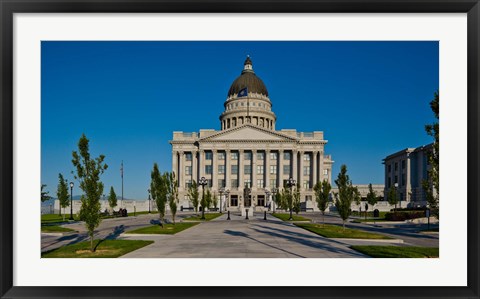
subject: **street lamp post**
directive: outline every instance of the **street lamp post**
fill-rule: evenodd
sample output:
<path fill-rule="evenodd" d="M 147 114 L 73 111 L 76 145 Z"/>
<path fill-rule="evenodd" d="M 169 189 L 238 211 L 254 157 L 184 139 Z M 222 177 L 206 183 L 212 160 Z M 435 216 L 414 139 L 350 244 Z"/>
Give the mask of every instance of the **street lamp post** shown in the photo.
<path fill-rule="evenodd" d="M 150 206 L 151 201 L 151 197 L 150 195 L 151 191 L 152 190 L 148 189 L 148 198 L 149 212 L 150 215 L 151 211 L 151 204 Z"/>
<path fill-rule="evenodd" d="M 252 206 L 251 205 L 251 190 L 248 184 L 247 186 L 244 190 L 245 208 L 246 214 L 246 218 L 244 219 L 248 220 L 249 219 L 248 215 L 249 209 L 247 209 L 247 207 L 246 203 L 248 203 L 248 207 Z M 248 202 L 247 200 L 248 197 Z"/>
<path fill-rule="evenodd" d="M 270 204 L 270 198 L 271 192 L 267 189 L 265 189 L 265 193 L 267 197 L 267 201 L 265 203 L 266 208 L 268 205 L 269 202 Z M 268 204 L 267 202 L 268 200 Z"/>
<path fill-rule="evenodd" d="M 293 202 L 293 186 L 295 186 L 296 182 L 292 177 L 290 177 L 287 182 L 287 186 L 290 187 L 290 196 L 291 196 L 289 205 L 290 211 L 290 217 L 289 219 L 290 221 L 293 220 L 292 214 L 293 206 L 292 208 Z"/>
<path fill-rule="evenodd" d="M 201 180 L 200 178 L 199 183 L 202 187 L 202 202 L 204 202 L 204 198 L 205 194 L 204 190 L 204 186 L 207 185 L 208 182 L 207 181 L 205 178 L 206 177 L 201 177 Z M 201 219 L 205 219 L 204 212 L 205 208 L 203 206 L 202 209 L 202 215 Z"/>
<path fill-rule="evenodd" d="M 274 199 L 278 191 L 278 189 L 277 188 L 273 188 L 272 191 L 272 197 L 273 195 L 272 202 L 273 208 L 273 212 L 274 214 L 276 209 L 275 205 L 275 201 Z"/>
<path fill-rule="evenodd" d="M 225 209 L 226 211 L 227 207 L 229 200 L 229 195 L 230 191 L 228 189 L 226 190 L 225 191 L 225 200 L 227 204 L 225 205 Z M 231 220 L 230 217 L 230 212 L 229 210 L 227 211 L 228 215 L 227 220 Z"/>
<path fill-rule="evenodd" d="M 220 203 L 219 210 L 221 214 L 222 212 L 222 204 L 223 198 L 222 198 L 225 191 L 226 190 L 222 187 L 223 188 L 219 189 L 220 199 Z"/>
<path fill-rule="evenodd" d="M 70 220 L 74 220 L 73 215 L 73 191 L 74 183 L 72 182 L 70 182 L 71 196 L 71 202 L 70 206 L 71 210 L 70 213 Z"/>
<path fill-rule="evenodd" d="M 107 211 L 107 205 L 105 197 L 105 194 L 103 194 L 103 198 L 104 204 L 106 208 Z"/>

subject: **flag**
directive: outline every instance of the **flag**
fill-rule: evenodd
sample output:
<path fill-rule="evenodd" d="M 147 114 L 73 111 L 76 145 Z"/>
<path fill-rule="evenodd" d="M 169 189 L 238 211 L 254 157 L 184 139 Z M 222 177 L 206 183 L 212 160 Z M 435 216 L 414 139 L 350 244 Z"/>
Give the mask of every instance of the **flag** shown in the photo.
<path fill-rule="evenodd" d="M 246 97 L 248 94 L 248 87 L 244 87 L 246 88 L 241 89 L 238 94 L 238 97 Z"/>

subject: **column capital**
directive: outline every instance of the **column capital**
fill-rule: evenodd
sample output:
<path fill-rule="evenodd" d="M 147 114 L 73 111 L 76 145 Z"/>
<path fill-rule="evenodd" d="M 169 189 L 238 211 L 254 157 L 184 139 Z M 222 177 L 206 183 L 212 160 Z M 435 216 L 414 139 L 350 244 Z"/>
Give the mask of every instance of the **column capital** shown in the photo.
<path fill-rule="evenodd" d="M 217 149 L 212 149 L 212 153 L 217 153 Z"/>
<path fill-rule="evenodd" d="M 184 153 L 184 152 L 185 151 L 181 150 L 177 152 L 181 155 L 185 154 Z"/>

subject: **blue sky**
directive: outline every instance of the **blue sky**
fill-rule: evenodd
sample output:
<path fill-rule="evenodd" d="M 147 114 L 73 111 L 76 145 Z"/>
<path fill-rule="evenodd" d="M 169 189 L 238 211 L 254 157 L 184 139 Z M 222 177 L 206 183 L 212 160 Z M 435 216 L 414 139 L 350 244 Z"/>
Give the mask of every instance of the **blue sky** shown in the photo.
<path fill-rule="evenodd" d="M 333 177 L 337 176 L 340 166 L 346 164 L 353 184 L 384 183 L 382 159 L 387 155 L 405 148 L 429 144 L 432 140 L 424 131 L 424 125 L 435 120 L 428 104 L 439 87 L 438 42 L 222 42 L 66 42 L 42 41 L 41 91 L 41 178 L 51 195 L 55 195 L 59 172 L 71 181 L 71 154 L 83 132 L 90 140 L 91 153 L 95 156 L 104 153 L 109 168 L 103 176 L 106 193 L 112 185 L 119 195 L 121 188 L 120 165 L 124 160 L 124 198 L 146 199 L 153 163 L 157 161 L 162 171 L 171 171 L 171 146 L 168 142 L 172 137 L 172 131 L 194 132 L 203 129 L 220 129 L 219 117 L 230 85 L 240 73 L 247 54 L 252 58 L 254 71 L 266 84 L 277 118 L 276 129 L 296 129 L 300 131 L 323 131 L 327 140 L 326 153 L 332 155 L 334 162 Z M 75 186 L 74 195 L 82 192 Z"/>

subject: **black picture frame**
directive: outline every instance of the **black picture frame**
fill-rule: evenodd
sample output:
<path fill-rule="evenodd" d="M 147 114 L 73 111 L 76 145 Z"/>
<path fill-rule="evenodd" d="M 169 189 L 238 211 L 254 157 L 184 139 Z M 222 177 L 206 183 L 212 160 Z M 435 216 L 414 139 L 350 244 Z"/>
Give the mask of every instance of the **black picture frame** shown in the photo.
<path fill-rule="evenodd" d="M 117 298 L 121 297 L 144 298 L 274 298 L 390 298 L 479 298 L 479 224 L 478 220 L 480 213 L 478 202 L 479 198 L 479 114 L 479 25 L 480 5 L 478 0 L 336 0 L 284 0 L 231 0 L 143 0 L 139 1 L 131 0 L 116 1 L 104 0 L 78 0 L 74 1 L 62 0 L 0 0 L 1 30 L 0 47 L 1 51 L 0 78 L 1 101 L 0 140 L 0 192 L 1 196 L 0 205 L 0 292 L 1 298 L 68 298 Z M 13 286 L 13 184 L 13 46 L 13 17 L 15 13 L 107 13 L 150 13 L 154 12 L 171 13 L 183 12 L 192 13 L 309 13 L 317 12 L 328 13 L 467 13 L 468 41 L 468 214 L 468 287 L 462 287 L 23 287 Z"/>

